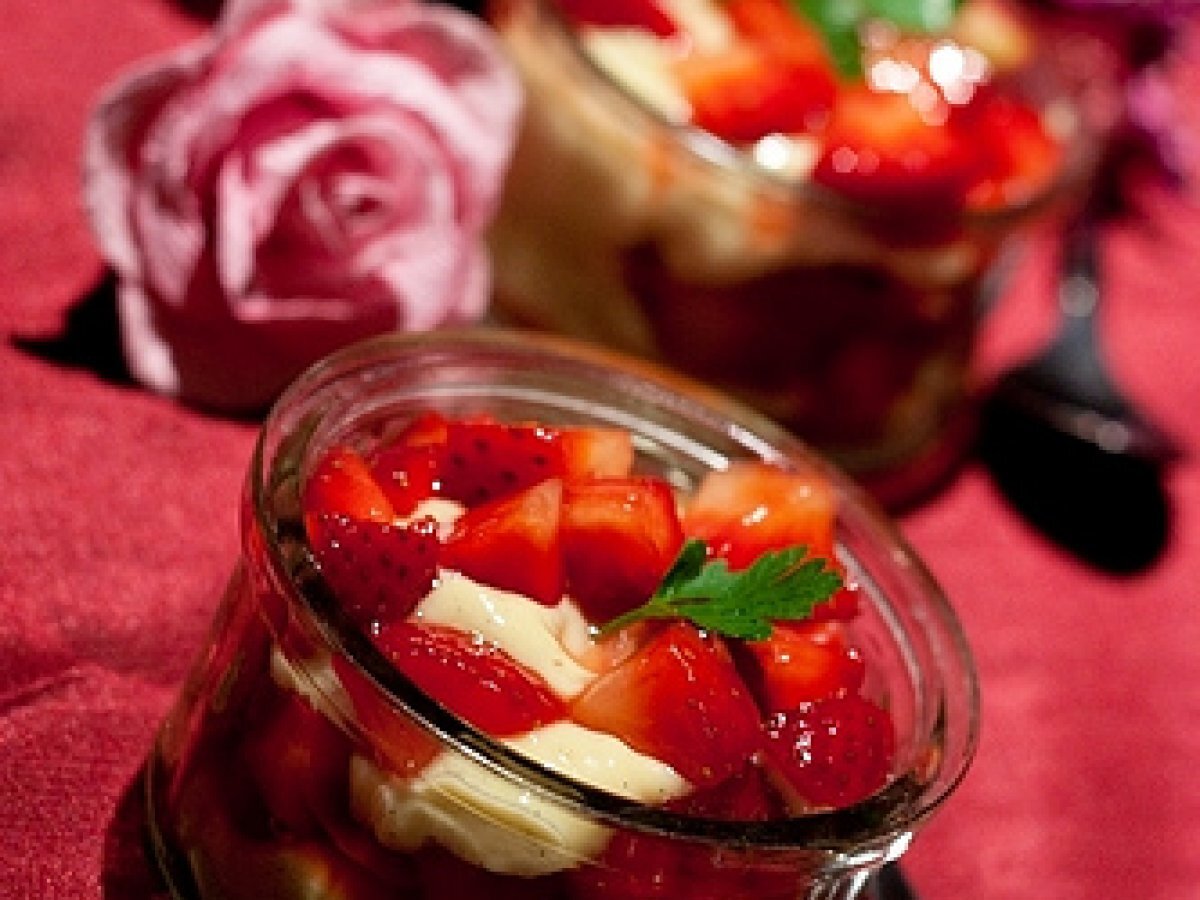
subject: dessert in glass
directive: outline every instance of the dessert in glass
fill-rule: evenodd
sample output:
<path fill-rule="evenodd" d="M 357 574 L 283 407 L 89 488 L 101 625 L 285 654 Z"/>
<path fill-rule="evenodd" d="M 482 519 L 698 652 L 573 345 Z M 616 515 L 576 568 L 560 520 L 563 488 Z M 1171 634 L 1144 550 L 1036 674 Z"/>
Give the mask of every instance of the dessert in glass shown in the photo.
<path fill-rule="evenodd" d="M 959 4 L 819 4 L 764 0 L 497 0 L 489 14 L 525 81 L 525 120 L 490 241 L 496 266 L 496 307 L 502 320 L 591 340 L 668 365 L 745 400 L 824 452 L 888 503 L 902 504 L 937 482 L 967 438 L 972 349 L 981 315 L 1028 228 L 1046 222 L 1087 162 L 1075 107 L 1055 92 L 1047 54 L 1037 54 L 1036 29 L 999 0 L 972 0 Z M 933 7 L 956 14 L 941 25 L 870 19 L 831 22 L 834 12 Z M 819 24 L 799 10 L 825 10 Z"/>
<path fill-rule="evenodd" d="M 950 795 L 969 767 L 977 736 L 977 681 L 962 629 L 933 579 L 888 523 L 845 477 L 786 433 L 690 382 L 600 350 L 524 334 L 482 330 L 380 338 L 342 351 L 308 372 L 282 397 L 263 427 L 247 480 L 242 513 L 242 551 L 208 641 L 160 732 L 147 772 L 147 797 L 154 849 L 172 892 L 185 900 L 429 898 L 686 899 L 854 898 L 876 869 L 901 855 L 918 828 Z"/>

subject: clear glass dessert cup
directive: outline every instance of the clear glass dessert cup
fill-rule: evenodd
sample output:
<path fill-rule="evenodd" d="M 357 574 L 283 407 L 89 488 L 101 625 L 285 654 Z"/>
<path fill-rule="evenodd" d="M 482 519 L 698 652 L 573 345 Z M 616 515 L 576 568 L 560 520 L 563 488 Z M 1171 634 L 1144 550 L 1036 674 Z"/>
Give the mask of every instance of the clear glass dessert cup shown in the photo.
<path fill-rule="evenodd" d="M 732 394 L 798 434 L 863 483 L 887 506 L 903 506 L 941 482 L 971 440 L 972 355 L 983 313 L 1000 291 L 1020 245 L 1033 227 L 1048 224 L 1089 163 L 1075 112 L 1044 71 L 1013 75 L 1006 87 L 1029 93 L 1069 147 L 1060 176 L 1035 194 L 978 212 L 959 209 L 936 215 L 933 200 L 915 195 L 897 205 L 849 200 L 813 183 L 786 142 L 769 137 L 744 151 L 696 128 L 670 121 L 641 101 L 591 58 L 549 0 L 502 0 L 491 14 L 525 82 L 527 98 L 524 124 L 491 240 L 496 269 L 496 308 L 501 320 L 596 342 L 663 363 Z"/>
<path fill-rule="evenodd" d="M 737 898 L 853 898 L 877 868 L 901 855 L 922 823 L 943 804 L 964 776 L 976 745 L 978 708 L 976 673 L 960 625 L 934 580 L 869 499 L 799 442 L 758 416 L 682 379 L 599 350 L 520 333 L 466 331 L 373 340 L 337 354 L 310 370 L 283 396 L 265 423 L 249 470 L 242 507 L 242 551 L 204 648 L 154 746 L 147 777 L 150 826 L 157 860 L 175 896 L 189 900 L 325 898 L 610 897 Z M 862 587 L 861 612 L 851 628 L 872 665 L 873 691 L 890 712 L 896 728 L 896 759 L 886 787 L 854 806 L 768 821 L 699 818 L 632 801 L 530 759 L 452 714 L 396 670 L 338 606 L 313 563 L 300 520 L 299 485 L 322 451 L 338 440 L 372 441 L 393 422 L 433 408 L 446 414 L 485 412 L 512 420 L 619 427 L 633 434 L 638 471 L 664 476 L 684 495 L 704 473 L 743 458 L 817 469 L 835 485 L 837 557 Z M 395 755 L 395 730 L 402 727 L 439 753 L 451 772 L 436 796 L 402 809 L 390 808 L 380 781 L 403 777 L 408 761 Z M 622 857 L 600 854 L 619 835 L 633 839 L 640 872 L 661 862 L 664 873 L 639 886 L 623 879 Z M 366 721 L 346 694 L 348 677 L 375 697 L 391 718 Z M 426 839 L 407 839 L 403 822 L 422 821 Z"/>

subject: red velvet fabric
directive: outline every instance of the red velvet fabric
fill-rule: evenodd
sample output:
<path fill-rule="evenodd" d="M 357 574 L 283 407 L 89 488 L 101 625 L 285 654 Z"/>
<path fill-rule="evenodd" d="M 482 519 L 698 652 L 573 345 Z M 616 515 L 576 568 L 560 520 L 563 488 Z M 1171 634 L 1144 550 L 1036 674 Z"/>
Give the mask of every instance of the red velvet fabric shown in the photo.
<path fill-rule="evenodd" d="M 157 724 L 203 635 L 236 549 L 236 499 L 254 437 L 254 424 L 208 417 L 114 379 L 112 324 L 98 313 L 112 297 L 79 208 L 79 149 L 85 115 L 99 87 L 128 63 L 179 43 L 204 27 L 165 0 L 54 3 L 0 0 L 0 379 L 0 811 L 0 898 L 55 900 L 146 897 L 131 787 Z M 1167 474 L 1173 526 L 1165 553 L 1147 570 L 1118 576 L 1087 565 L 1040 535 L 1004 498 L 986 468 L 972 459 L 945 491 L 903 515 L 899 523 L 956 603 L 976 651 L 985 690 L 980 754 L 964 785 L 919 837 L 905 866 L 924 900 L 1104 899 L 1179 900 L 1200 896 L 1200 778 L 1200 441 L 1200 212 L 1192 199 L 1146 191 L 1154 227 L 1116 229 L 1107 240 L 1111 300 L 1102 323 L 1114 369 L 1131 390 L 1191 453 Z M 983 378 L 1036 345 L 1050 328 L 1048 248 L 1038 244 L 986 327 Z M 1191 34 L 1182 92 L 1188 135 L 1200 144 L 1200 34 Z"/>

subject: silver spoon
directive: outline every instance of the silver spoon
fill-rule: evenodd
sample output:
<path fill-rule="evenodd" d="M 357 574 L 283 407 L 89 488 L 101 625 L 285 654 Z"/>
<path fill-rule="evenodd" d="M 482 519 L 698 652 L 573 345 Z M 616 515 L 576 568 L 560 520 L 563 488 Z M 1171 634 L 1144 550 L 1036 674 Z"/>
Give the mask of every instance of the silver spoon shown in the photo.
<path fill-rule="evenodd" d="M 1180 456 L 1180 448 L 1173 438 L 1144 415 L 1124 396 L 1110 375 L 1103 358 L 1096 322 L 1102 295 L 1095 224 L 1084 218 L 1069 228 L 1064 236 L 1058 297 L 1060 320 L 1057 334 L 1042 351 L 1004 375 L 996 385 L 993 401 L 1004 403 L 1058 431 L 1088 443 L 1108 454 L 1127 456 L 1157 464 L 1168 462 Z"/>

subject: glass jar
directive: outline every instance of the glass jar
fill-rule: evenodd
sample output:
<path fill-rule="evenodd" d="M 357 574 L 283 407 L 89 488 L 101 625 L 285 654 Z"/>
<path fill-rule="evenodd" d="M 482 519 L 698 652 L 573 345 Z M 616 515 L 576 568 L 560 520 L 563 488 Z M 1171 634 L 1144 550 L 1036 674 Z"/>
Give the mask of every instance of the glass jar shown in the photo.
<path fill-rule="evenodd" d="M 590 54 L 549 0 L 506 0 L 493 4 L 492 18 L 522 76 L 527 94 L 524 124 L 490 241 L 495 265 L 496 311 L 501 321 L 586 339 L 661 362 L 734 395 L 799 435 L 864 483 L 887 505 L 903 505 L 940 481 L 971 439 L 972 359 L 979 322 L 1030 227 L 1043 222 L 1086 164 L 1074 108 L 1062 98 L 1046 99 L 1041 118 L 1068 150 L 1059 173 L 1037 190 L 976 212 L 958 208 L 936 209 L 935 199 L 916 191 L 894 204 L 836 194 L 816 184 L 808 173 L 812 145 L 771 136 L 740 150 L 704 131 L 682 124 L 629 91 Z M 1049 94 L 1048 77 L 1006 72 L 1004 90 Z"/>
<path fill-rule="evenodd" d="M 242 550 L 213 629 L 154 747 L 147 780 L 153 846 L 175 896 L 189 900 L 424 898 L 644 896 L 621 882 L 623 857 L 601 853 L 620 836 L 656 860 L 670 859 L 671 898 L 851 898 L 880 866 L 902 854 L 915 831 L 950 795 L 966 771 L 977 740 L 978 696 L 973 662 L 956 618 L 929 573 L 867 499 L 805 447 L 759 418 L 677 377 L 601 352 L 519 333 L 468 331 L 380 338 L 342 351 L 309 371 L 281 398 L 263 427 L 249 471 L 242 510 Z M 837 557 L 863 588 L 854 636 L 872 660 L 873 687 L 896 721 L 896 763 L 887 787 L 846 809 L 754 822 L 692 817 L 618 796 L 530 759 L 450 713 L 396 670 L 334 600 L 313 563 L 300 520 L 300 486 L 325 449 L 340 442 L 370 443 L 398 422 L 431 409 L 448 415 L 484 411 L 504 420 L 617 427 L 632 433 L 640 472 L 664 476 L 683 495 L 707 472 L 746 458 L 817 469 L 837 492 Z M 464 832 L 431 827 L 433 835 L 471 834 L 465 843 L 436 837 L 406 846 L 377 821 L 364 822 L 363 805 L 379 804 L 379 759 L 401 780 L 409 763 L 395 757 L 396 729 L 403 727 L 455 771 L 434 808 L 416 806 L 387 815 L 462 819 Z M 348 696 L 349 678 L 391 716 L 366 720 Z"/>

